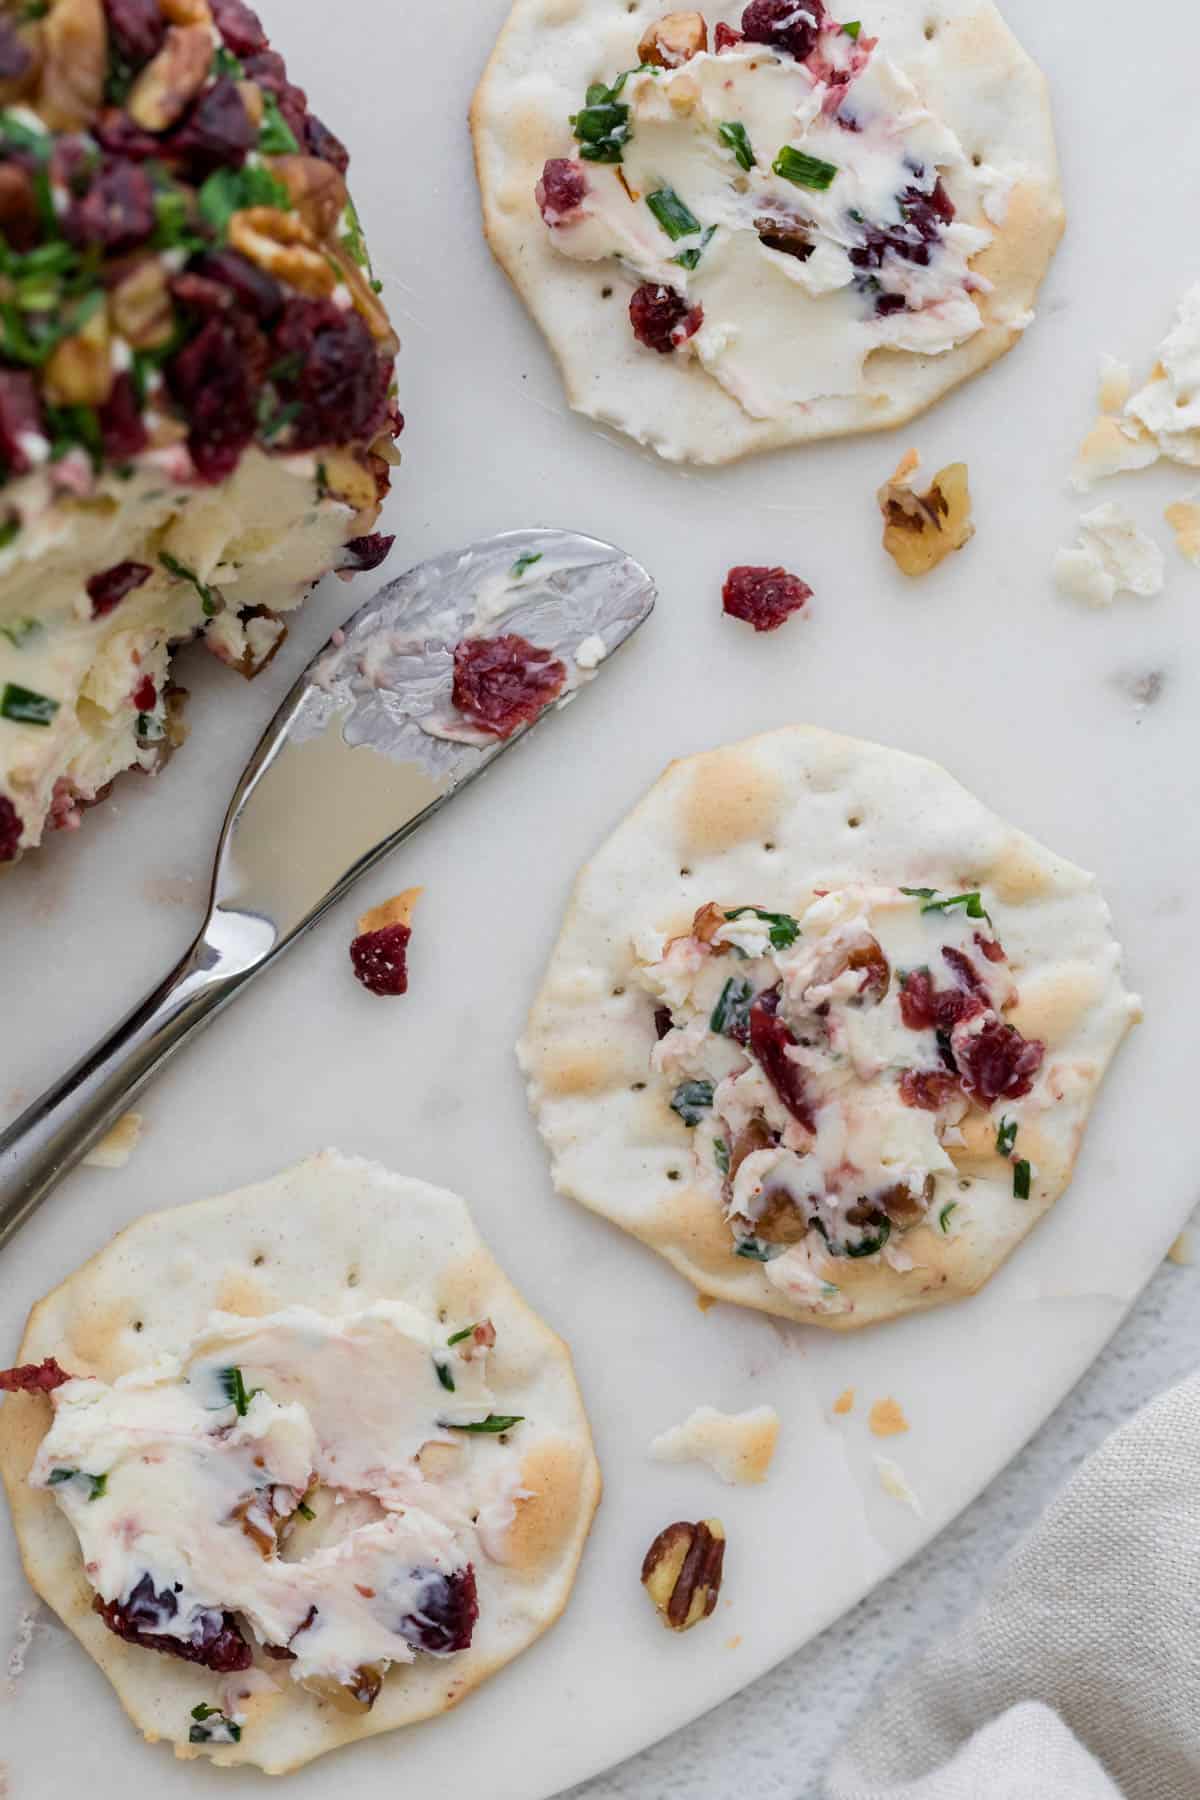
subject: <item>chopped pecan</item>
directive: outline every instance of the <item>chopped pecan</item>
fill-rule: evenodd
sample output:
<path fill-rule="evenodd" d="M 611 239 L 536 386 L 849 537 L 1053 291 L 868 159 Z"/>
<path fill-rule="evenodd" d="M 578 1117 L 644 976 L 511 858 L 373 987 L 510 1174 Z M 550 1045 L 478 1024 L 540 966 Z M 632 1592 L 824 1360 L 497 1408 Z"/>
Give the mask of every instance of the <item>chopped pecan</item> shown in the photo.
<path fill-rule="evenodd" d="M 642 1565 L 641 1580 L 667 1628 L 681 1632 L 689 1629 L 714 1612 L 721 1585 L 725 1544 L 724 1528 L 719 1520 L 711 1519 L 694 1523 L 676 1522 L 659 1533 L 647 1552 Z"/>
<path fill-rule="evenodd" d="M 355 307 L 383 354 L 391 358 L 399 350 L 399 339 L 391 324 L 386 311 L 370 284 L 365 271 L 350 256 L 343 246 L 336 244 L 329 246 L 329 255 L 337 265 L 343 281 L 350 290 Z"/>
<path fill-rule="evenodd" d="M 272 174 L 283 182 L 299 215 L 319 239 L 330 238 L 347 202 L 347 188 L 344 178 L 334 166 L 315 156 L 296 154 L 287 154 L 273 159 L 271 166 Z"/>
<path fill-rule="evenodd" d="M 206 82 L 212 61 L 213 46 L 210 28 L 204 25 L 171 25 L 162 48 L 140 73 L 132 86 L 126 104 L 127 113 L 142 130 L 156 134 L 166 132 L 178 121 Z"/>
<path fill-rule="evenodd" d="M 974 533 L 966 463 L 953 463 L 939 471 L 924 494 L 917 494 L 911 483 L 921 459 L 915 450 L 908 451 L 902 459 L 890 481 L 879 489 L 877 498 L 884 520 L 883 545 L 904 574 L 915 577 L 926 573 L 954 551 L 962 548 Z"/>
<path fill-rule="evenodd" d="M 730 1151 L 729 1168 L 725 1178 L 725 1191 L 727 1200 L 732 1194 L 733 1184 L 739 1170 L 747 1157 L 759 1151 L 772 1148 L 776 1141 L 763 1119 L 755 1116 L 734 1138 Z"/>
<path fill-rule="evenodd" d="M 639 42 L 638 51 L 640 63 L 671 69 L 676 68 L 708 49 L 707 23 L 702 13 L 695 11 L 681 11 L 667 14 L 649 26 Z"/>
<path fill-rule="evenodd" d="M 811 235 L 811 228 L 798 218 L 762 216 L 755 219 L 755 227 L 761 243 L 767 248 L 792 256 L 800 261 L 806 261 L 812 254 L 815 247 Z"/>
<path fill-rule="evenodd" d="M 934 1176 L 926 1175 L 920 1194 L 915 1194 L 906 1182 L 897 1183 L 882 1192 L 878 1197 L 878 1204 L 882 1206 L 891 1222 L 901 1229 L 919 1224 L 925 1217 L 927 1209 L 934 1197 L 935 1185 Z"/>
<path fill-rule="evenodd" d="M 745 1218 L 746 1234 L 771 1244 L 793 1245 L 802 1241 L 808 1233 L 810 1222 L 791 1195 L 784 1190 L 779 1189 L 768 1193 L 764 1206 L 754 1219 Z"/>
<path fill-rule="evenodd" d="M 57 0 L 43 26 L 44 59 L 39 84 L 37 110 L 44 123 L 53 131 L 72 132 L 89 126 L 101 109 L 108 70 L 108 30 L 102 0 Z"/>
<path fill-rule="evenodd" d="M 110 333 L 107 313 L 102 309 L 93 314 L 81 330 L 58 345 L 44 365 L 43 393 L 53 406 L 79 405 L 101 407 L 107 401 L 112 390 L 114 378 L 110 346 Z"/>
<path fill-rule="evenodd" d="M 693 919 L 691 935 L 701 942 L 711 945 L 717 931 L 727 922 L 725 910 L 710 901 L 699 908 Z M 719 947 L 722 951 L 732 948 L 726 944 Z"/>
<path fill-rule="evenodd" d="M 155 256 L 138 261 L 116 281 L 109 293 L 109 311 L 115 328 L 134 350 L 147 350 L 160 348 L 171 340 L 175 327 L 175 313 L 169 288 L 167 269 L 159 257 Z"/>
<path fill-rule="evenodd" d="M 864 971 L 864 978 L 859 989 L 858 997 L 860 1001 L 882 1001 L 889 991 L 891 976 L 890 966 L 880 944 L 873 936 L 868 935 L 863 943 L 851 950 L 846 958 L 845 969 L 852 971 Z"/>
<path fill-rule="evenodd" d="M 337 276 L 322 252 L 311 228 L 297 215 L 266 206 L 258 206 L 235 213 L 229 223 L 229 241 L 232 247 L 256 266 L 311 298 L 329 298 L 337 285 Z"/>

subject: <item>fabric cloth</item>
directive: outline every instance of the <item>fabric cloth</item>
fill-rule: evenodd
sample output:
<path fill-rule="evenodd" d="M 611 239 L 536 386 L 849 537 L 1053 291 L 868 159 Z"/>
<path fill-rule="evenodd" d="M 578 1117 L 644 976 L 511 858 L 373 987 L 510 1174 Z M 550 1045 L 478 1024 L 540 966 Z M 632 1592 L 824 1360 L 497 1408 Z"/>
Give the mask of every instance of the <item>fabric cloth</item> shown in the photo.
<path fill-rule="evenodd" d="M 831 1767 L 827 1800 L 1200 1800 L 1200 1374 L 1157 1399 L 1109 1438 L 1080 1469 L 1014 1554 L 977 1612 L 901 1674 L 864 1713 Z"/>

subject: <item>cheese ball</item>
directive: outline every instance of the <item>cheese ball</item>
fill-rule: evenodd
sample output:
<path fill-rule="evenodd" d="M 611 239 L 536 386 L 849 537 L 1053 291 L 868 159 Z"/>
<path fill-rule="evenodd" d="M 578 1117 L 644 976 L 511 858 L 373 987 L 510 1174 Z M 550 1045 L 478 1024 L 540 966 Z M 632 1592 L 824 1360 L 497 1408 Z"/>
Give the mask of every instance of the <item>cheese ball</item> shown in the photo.
<path fill-rule="evenodd" d="M 182 694 L 169 680 L 172 648 L 195 637 L 245 677 L 261 671 L 286 634 L 282 618 L 326 572 L 375 568 L 392 543 L 374 532 L 402 427 L 393 378 L 398 343 L 383 307 L 346 180 L 347 151 L 316 115 L 244 0 L 50 0 L 49 4 L 0 5 L 0 864 L 11 863 L 55 827 L 72 827 L 124 769 L 156 772 L 183 737 Z"/>

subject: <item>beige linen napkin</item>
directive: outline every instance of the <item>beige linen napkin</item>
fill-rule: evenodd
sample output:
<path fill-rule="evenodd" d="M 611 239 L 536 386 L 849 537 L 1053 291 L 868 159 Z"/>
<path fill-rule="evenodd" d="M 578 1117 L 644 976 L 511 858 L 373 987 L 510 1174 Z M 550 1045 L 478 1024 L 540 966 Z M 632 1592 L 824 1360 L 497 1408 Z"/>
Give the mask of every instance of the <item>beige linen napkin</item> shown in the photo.
<path fill-rule="evenodd" d="M 1082 1467 L 1017 1550 L 977 1612 L 900 1675 L 863 1714 L 829 1772 L 827 1800 L 1200 1800 L 1200 1376 L 1194 1376 L 1155 1401 L 1109 1438 Z"/>

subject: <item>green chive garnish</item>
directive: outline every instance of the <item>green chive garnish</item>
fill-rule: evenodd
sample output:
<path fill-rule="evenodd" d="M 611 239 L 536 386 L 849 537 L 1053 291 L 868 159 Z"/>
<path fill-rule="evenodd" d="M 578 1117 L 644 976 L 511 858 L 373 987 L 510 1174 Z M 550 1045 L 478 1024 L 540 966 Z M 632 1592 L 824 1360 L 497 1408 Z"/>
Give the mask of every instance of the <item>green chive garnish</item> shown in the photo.
<path fill-rule="evenodd" d="M 944 912 L 961 905 L 969 918 L 986 920 L 990 926 L 991 919 L 982 903 L 981 893 L 977 890 L 942 898 L 937 897 L 938 890 L 930 888 L 917 888 L 901 887 L 900 891 L 907 896 L 921 899 L 923 903 L 921 909 L 922 913 Z"/>
<path fill-rule="evenodd" d="M 443 1420 L 438 1421 L 442 1428 L 473 1434 L 482 1434 L 495 1435 L 504 1433 L 523 1421 L 525 1415 L 497 1415 L 493 1414 L 481 1421 L 465 1424 L 459 1424 Z"/>
<path fill-rule="evenodd" d="M 951 1201 L 942 1207 L 939 1213 L 939 1222 L 940 1228 L 944 1234 L 948 1232 L 948 1223 L 952 1213 L 956 1210 L 958 1203 Z"/>
<path fill-rule="evenodd" d="M 210 617 L 215 616 L 219 609 L 219 602 L 215 591 L 199 579 L 195 572 L 172 555 L 166 552 L 159 552 L 159 563 L 177 579 L 186 581 L 192 585 L 201 599 L 204 615 Z"/>
<path fill-rule="evenodd" d="M 0 716 L 12 722 L 41 727 L 49 727 L 61 705 L 58 701 L 12 682 L 5 685 L 0 696 Z"/>
<path fill-rule="evenodd" d="M 891 1221 L 884 1216 L 878 1220 L 875 1236 L 864 1236 L 857 1246 L 846 1245 L 845 1254 L 852 1259 L 858 1259 L 868 1257 L 877 1253 L 884 1247 L 891 1235 Z"/>
<path fill-rule="evenodd" d="M 715 226 L 709 226 L 705 231 L 699 245 L 686 248 L 676 256 L 670 259 L 674 263 L 689 271 L 694 271 L 698 265 L 702 255 L 717 230 Z"/>
<path fill-rule="evenodd" d="M 712 1083 L 696 1080 L 686 1082 L 677 1087 L 670 1102 L 670 1107 L 687 1127 L 695 1127 L 712 1108 L 714 1091 Z"/>
<path fill-rule="evenodd" d="M 316 1516 L 315 1511 L 303 1500 L 298 1502 L 296 1510 L 301 1517 L 308 1521 L 314 1520 Z"/>
<path fill-rule="evenodd" d="M 728 1144 L 722 1139 L 715 1139 L 713 1147 L 714 1159 L 719 1171 L 723 1176 L 728 1174 L 730 1166 L 730 1154 Z"/>
<path fill-rule="evenodd" d="M 1000 1123 L 996 1139 L 996 1150 L 998 1154 L 1005 1157 L 1009 1156 L 1014 1146 L 1018 1131 L 1018 1122 L 1002 1117 Z"/>
<path fill-rule="evenodd" d="M 1031 1164 L 1026 1160 L 1022 1159 L 1013 1164 L 1013 1192 L 1015 1199 L 1026 1200 L 1030 1197 L 1031 1185 Z"/>
<path fill-rule="evenodd" d="M 450 1336 L 447 1340 L 448 1347 L 454 1346 L 472 1336 L 477 1328 L 477 1324 L 472 1324 Z"/>
<path fill-rule="evenodd" d="M 234 1406 L 239 1417 L 246 1416 L 250 1399 L 254 1396 L 247 1393 L 241 1368 L 231 1367 L 220 1370 L 218 1379 L 227 1403 Z"/>
<path fill-rule="evenodd" d="M 746 1028 L 754 991 L 749 981 L 732 976 L 727 980 L 710 1018 L 710 1029 L 716 1034 L 732 1035 L 735 1028 L 739 1030 Z"/>
<path fill-rule="evenodd" d="M 748 171 L 757 165 L 757 160 L 744 125 L 737 121 L 718 124 L 718 136 L 733 151 L 736 161 L 742 169 Z"/>
<path fill-rule="evenodd" d="M 747 914 L 766 922 L 770 927 L 768 935 L 772 947 L 778 950 L 789 948 L 794 944 L 800 933 L 799 924 L 793 916 L 780 913 L 770 912 L 754 906 L 743 906 L 724 913 L 726 920 L 732 922 Z"/>
<path fill-rule="evenodd" d="M 448 1366 L 434 1358 L 434 1367 L 439 1381 L 445 1390 L 451 1392 L 456 1391 L 454 1378 Z"/>
<path fill-rule="evenodd" d="M 861 21 L 854 20 L 843 24 L 841 28 L 843 33 L 853 40 L 857 40 L 861 31 Z"/>
<path fill-rule="evenodd" d="M 282 116 L 276 96 L 267 90 L 261 89 L 264 109 L 257 147 L 262 154 L 294 154 L 299 152 L 299 145 L 290 127 Z"/>
<path fill-rule="evenodd" d="M 512 566 L 509 572 L 511 580 L 520 580 L 528 569 L 543 559 L 543 553 L 537 553 L 527 552 L 518 557 Z"/>
<path fill-rule="evenodd" d="M 756 1238 L 747 1238 L 738 1241 L 735 1247 L 735 1254 L 744 1259 L 757 1261 L 765 1264 L 781 1253 L 778 1247 L 765 1245 Z"/>
<path fill-rule="evenodd" d="M 794 184 L 817 190 L 828 189 L 838 171 L 838 166 L 813 156 L 786 144 L 779 152 L 772 166 L 776 175 Z"/>
<path fill-rule="evenodd" d="M 701 223 L 673 190 L 668 188 L 658 190 L 646 196 L 646 203 L 662 229 L 673 242 L 701 231 Z"/>

